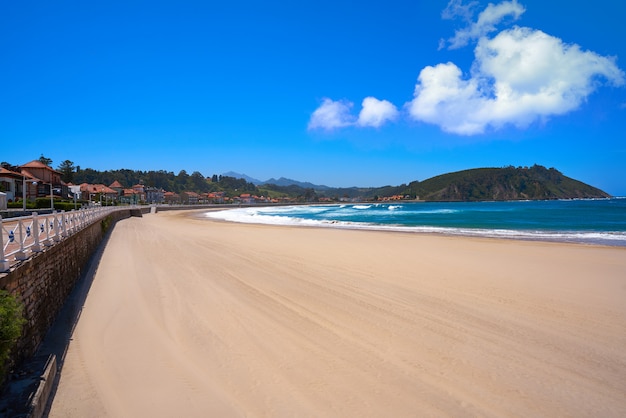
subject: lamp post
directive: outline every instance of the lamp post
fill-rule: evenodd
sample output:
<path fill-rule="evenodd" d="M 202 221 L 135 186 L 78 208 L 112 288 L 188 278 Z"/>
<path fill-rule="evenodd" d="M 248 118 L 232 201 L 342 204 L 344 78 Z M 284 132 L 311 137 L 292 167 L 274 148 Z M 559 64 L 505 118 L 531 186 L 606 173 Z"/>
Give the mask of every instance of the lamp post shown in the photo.
<path fill-rule="evenodd" d="M 23 175 L 23 210 L 25 213 L 26 209 L 26 194 L 27 196 L 26 189 L 26 177 L 27 176 Z"/>
<path fill-rule="evenodd" d="M 53 188 L 52 183 L 49 183 L 50 189 L 50 195 L 51 211 L 54 212 L 54 207 L 53 192 Z"/>
<path fill-rule="evenodd" d="M 53 192 L 52 183 L 41 182 L 42 184 L 51 186 L 50 187 L 50 202 L 51 206 L 50 208 L 53 213 L 54 209 Z M 39 184 L 37 182 L 33 182 L 34 186 L 35 185 Z"/>

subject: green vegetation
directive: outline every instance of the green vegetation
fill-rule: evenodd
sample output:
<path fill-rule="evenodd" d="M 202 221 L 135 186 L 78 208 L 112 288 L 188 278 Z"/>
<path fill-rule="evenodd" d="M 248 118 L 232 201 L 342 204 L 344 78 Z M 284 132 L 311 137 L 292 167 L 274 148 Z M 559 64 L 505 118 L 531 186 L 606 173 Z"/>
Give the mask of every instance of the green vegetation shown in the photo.
<path fill-rule="evenodd" d="M 437 176 L 421 182 L 413 182 L 402 192 L 413 197 L 417 196 L 422 200 L 445 201 L 513 200 L 527 200 L 574 198 L 599 198 L 610 197 L 606 192 L 565 176 L 554 168 L 547 169 L 537 164 L 529 168 L 525 167 L 483 168 L 467 170 Z"/>
<path fill-rule="evenodd" d="M 209 180 L 197 171 L 189 175 L 183 170 L 177 175 L 171 172 L 159 171 L 143 171 L 121 170 L 99 172 L 89 169 L 81 170 L 79 166 L 74 176 L 77 183 L 85 182 L 111 184 L 115 179 L 128 186 L 142 182 L 147 186 L 178 192 L 186 190 L 201 193 L 223 191 L 230 197 L 246 193 L 275 198 L 289 198 L 304 202 L 317 201 L 322 198 L 333 200 L 352 199 L 374 200 L 391 196 L 407 196 L 411 199 L 434 201 L 458 201 L 540 199 L 577 198 L 595 198 L 610 197 L 605 192 L 576 180 L 567 177 L 554 168 L 548 169 L 538 164 L 531 167 L 478 168 L 440 175 L 421 182 L 417 181 L 397 186 L 387 186 L 376 188 L 306 188 L 295 185 L 285 186 L 266 184 L 257 187 L 243 179 L 237 179 L 233 177 L 213 175 Z"/>
<path fill-rule="evenodd" d="M 50 207 L 50 198 L 38 198 L 34 201 L 27 200 L 26 205 L 26 210 L 49 209 Z M 75 205 L 73 201 L 65 200 L 59 200 L 55 198 L 53 202 L 55 210 L 61 210 L 70 211 L 74 209 Z M 23 204 L 21 200 L 13 202 L 8 202 L 7 205 L 8 208 L 21 209 L 23 208 Z M 76 206 L 77 209 L 80 209 L 82 205 L 82 201 L 77 201 Z"/>
<path fill-rule="evenodd" d="M 334 188 L 303 183 L 287 185 L 265 184 L 258 186 L 244 179 L 213 174 L 210 178 L 196 171 L 190 174 L 183 170 L 176 174 L 166 171 L 145 171 L 125 169 L 100 171 L 89 168 L 83 169 L 67 159 L 58 166 L 65 182 L 70 178 L 74 184 L 88 183 L 110 185 L 116 180 L 128 188 L 140 183 L 147 187 L 153 187 L 177 193 L 187 191 L 201 193 L 222 192 L 227 199 L 247 193 L 274 199 L 288 199 L 299 202 L 334 201 L 354 199 L 364 200 L 401 199 L 416 199 L 430 201 L 526 200 L 573 198 L 602 198 L 610 196 L 603 191 L 563 175 L 558 170 L 537 165 L 529 167 L 478 168 L 440 175 L 423 181 L 415 181 L 397 186 L 387 186 L 375 188 Z M 27 204 L 27 209 L 48 208 L 50 203 L 44 200 L 33 205 Z M 73 202 L 55 203 L 55 209 L 73 210 Z M 9 207 L 22 207 L 18 203 L 9 203 Z M 43 154 L 39 160 L 50 162 Z M 2 165 L 11 168 L 10 164 L 3 161 Z"/>
<path fill-rule="evenodd" d="M 22 328 L 26 320 L 22 317 L 22 306 L 14 297 L 4 290 L 0 290 L 0 380 L 3 379 L 6 373 L 6 362 L 15 343 L 21 334 Z"/>
<path fill-rule="evenodd" d="M 110 215 L 101 220 L 101 230 L 104 235 L 109 229 L 112 223 L 112 216 Z"/>

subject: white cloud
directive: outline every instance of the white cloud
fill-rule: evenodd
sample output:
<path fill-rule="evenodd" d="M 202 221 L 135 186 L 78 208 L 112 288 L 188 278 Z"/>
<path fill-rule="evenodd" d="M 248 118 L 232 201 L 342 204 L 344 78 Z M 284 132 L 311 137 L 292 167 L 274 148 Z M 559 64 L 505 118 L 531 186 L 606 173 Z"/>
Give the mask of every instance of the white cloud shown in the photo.
<path fill-rule="evenodd" d="M 450 49 L 456 49 L 465 46 L 471 41 L 476 40 L 496 30 L 496 25 L 502 21 L 505 17 L 510 16 L 516 21 L 525 12 L 525 8 L 514 0 L 510 1 L 505 1 L 496 5 L 490 3 L 484 11 L 480 13 L 476 22 L 472 23 L 467 27 L 456 31 L 454 36 L 448 40 Z M 471 16 L 471 8 L 474 3 L 464 6 L 458 1 L 451 1 L 446 9 L 447 11 L 451 6 L 451 4 L 456 3 L 448 14 L 448 18 L 458 14 L 468 20 Z"/>
<path fill-rule="evenodd" d="M 470 77 L 463 77 L 460 69 L 452 63 L 426 67 L 420 72 L 413 99 L 407 106 L 410 114 L 415 119 L 438 125 L 445 131 L 458 134 L 469 135 L 483 133 L 488 127 L 499 128 L 507 124 L 524 127 L 533 122 L 550 116 L 563 114 L 578 108 L 598 86 L 602 78 L 617 86 L 624 84 L 624 74 L 616 65 L 613 59 L 601 56 L 589 51 L 582 51 L 578 45 L 566 45 L 561 40 L 538 30 L 517 27 L 501 32 L 493 38 L 481 37 L 475 50 L 475 60 Z"/>
<path fill-rule="evenodd" d="M 537 121 L 543 121 L 553 116 L 565 114 L 579 108 L 604 81 L 616 86 L 624 86 L 626 75 L 616 64 L 615 58 L 601 56 L 591 51 L 585 51 L 575 44 L 566 44 L 560 39 L 538 30 L 516 26 L 493 35 L 497 25 L 507 16 L 517 20 L 526 10 L 515 0 L 509 0 L 496 4 L 489 4 L 478 16 L 476 22 L 471 21 L 476 4 L 475 0 L 465 4 L 463 0 L 451 0 L 442 14 L 443 18 L 461 17 L 467 21 L 467 28 L 458 31 L 448 41 L 450 48 L 458 48 L 471 42 L 476 44 L 474 51 L 475 59 L 468 74 L 451 62 L 426 67 L 421 70 L 415 87 L 413 100 L 404 106 L 410 118 L 439 126 L 443 131 L 463 135 L 474 135 L 509 125 L 523 128 Z M 313 113 L 309 122 L 309 129 L 333 129 L 351 126 L 364 127 L 379 127 L 398 118 L 400 113 L 392 103 L 372 97 L 365 97 L 358 118 L 350 113 L 353 103 L 346 101 L 324 100 L 321 106 Z"/>
<path fill-rule="evenodd" d="M 448 4 L 441 14 L 441 18 L 449 20 L 454 19 L 460 17 L 469 22 L 473 16 L 473 9 L 478 5 L 478 1 L 472 1 L 466 4 L 464 4 L 463 0 L 450 0 Z"/>
<path fill-rule="evenodd" d="M 353 103 L 345 101 L 334 101 L 328 98 L 324 98 L 322 104 L 313 112 L 308 125 L 308 130 L 317 129 L 321 129 L 330 130 L 345 127 L 354 124 L 354 118 L 350 113 Z"/>
<path fill-rule="evenodd" d="M 393 104 L 386 100 L 379 100 L 373 97 L 366 97 L 362 103 L 362 108 L 356 125 L 362 126 L 379 127 L 386 122 L 394 120 L 397 118 L 399 113 L 397 109 Z"/>
<path fill-rule="evenodd" d="M 328 98 L 323 99 L 322 104 L 313 112 L 308 125 L 309 130 L 319 129 L 330 130 L 351 126 L 368 127 L 379 127 L 388 121 L 394 120 L 398 117 L 399 113 L 397 109 L 393 104 L 386 100 L 379 100 L 373 97 L 367 97 L 363 100 L 361 109 L 358 119 L 350 113 L 353 103 L 348 101 L 334 101 Z"/>

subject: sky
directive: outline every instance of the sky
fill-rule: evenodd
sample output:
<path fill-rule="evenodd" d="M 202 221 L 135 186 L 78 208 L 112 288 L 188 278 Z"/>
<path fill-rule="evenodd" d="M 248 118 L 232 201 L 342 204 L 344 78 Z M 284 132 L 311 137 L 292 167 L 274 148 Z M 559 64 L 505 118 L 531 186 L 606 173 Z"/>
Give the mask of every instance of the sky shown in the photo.
<path fill-rule="evenodd" d="M 261 1 L 45 1 L 27 0 L 0 4 L 0 160 L 19 165 L 44 156 L 53 160 L 53 168 L 68 159 L 81 168 L 151 170 L 199 172 L 206 176 L 233 171 L 262 180 L 283 177 L 336 187 L 398 185 L 454 171 L 482 167 L 544 165 L 621 197 L 626 193 L 626 3 L 621 0 L 517 0 L 497 1 L 425 0 L 347 1 L 343 0 Z"/>

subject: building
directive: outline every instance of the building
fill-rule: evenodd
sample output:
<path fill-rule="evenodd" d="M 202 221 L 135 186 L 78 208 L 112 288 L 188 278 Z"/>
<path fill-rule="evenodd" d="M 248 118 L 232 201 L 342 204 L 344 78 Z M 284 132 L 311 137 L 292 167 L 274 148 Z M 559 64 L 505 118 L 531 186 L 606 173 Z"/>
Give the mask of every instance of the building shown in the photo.
<path fill-rule="evenodd" d="M 197 204 L 199 203 L 199 199 L 200 197 L 198 193 L 190 191 L 184 191 L 180 193 L 180 194 L 182 201 L 182 203 L 187 204 Z"/>
<path fill-rule="evenodd" d="M 21 174 L 10 170 L 0 166 L 0 192 L 6 193 L 6 198 L 8 202 L 12 202 L 22 198 L 22 187 L 25 182 L 25 177 Z"/>
<path fill-rule="evenodd" d="M 154 203 L 159 204 L 164 203 L 165 199 L 164 196 L 165 190 L 159 188 L 153 187 L 145 187 L 144 189 L 147 203 L 154 204 Z"/>
<path fill-rule="evenodd" d="M 90 202 L 101 202 L 105 204 L 116 201 L 118 197 L 118 192 L 115 190 L 103 184 L 95 184 L 83 183 L 79 186 L 80 188 L 80 199 L 84 200 L 88 200 Z"/>
<path fill-rule="evenodd" d="M 61 173 L 55 170 L 43 163 L 37 160 L 34 160 L 23 165 L 19 166 L 20 172 L 25 178 L 26 183 L 30 182 L 32 185 L 36 186 L 36 197 L 46 197 L 51 195 L 55 195 L 60 197 L 67 198 L 68 194 L 68 189 L 66 184 L 61 179 Z M 27 186 L 27 199 L 29 199 L 28 193 L 30 186 Z"/>
<path fill-rule="evenodd" d="M 180 202 L 180 197 L 177 193 L 171 192 L 165 192 L 164 195 L 164 199 L 165 203 L 170 204 L 179 204 Z"/>

